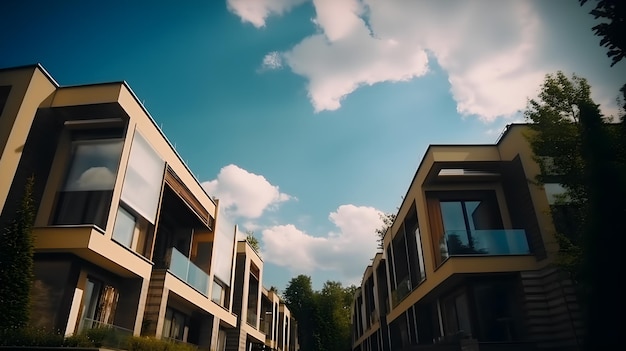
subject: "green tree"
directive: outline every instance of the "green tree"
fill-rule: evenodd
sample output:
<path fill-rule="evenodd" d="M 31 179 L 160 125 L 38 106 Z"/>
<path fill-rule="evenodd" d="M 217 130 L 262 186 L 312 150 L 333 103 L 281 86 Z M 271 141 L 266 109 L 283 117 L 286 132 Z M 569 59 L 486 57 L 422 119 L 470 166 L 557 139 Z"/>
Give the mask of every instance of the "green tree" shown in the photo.
<path fill-rule="evenodd" d="M 254 250 L 255 252 L 259 253 L 260 251 L 260 245 L 258 240 L 255 236 L 253 231 L 248 230 L 247 232 L 246 230 L 246 240 Z"/>
<path fill-rule="evenodd" d="M 600 45 L 608 49 L 607 56 L 612 59 L 611 67 L 625 57 L 626 43 L 626 37 L 624 34 L 626 31 L 626 3 L 622 0 L 595 0 L 596 6 L 589 12 L 596 19 L 600 19 L 603 21 L 591 28 L 595 35 L 601 37 Z M 586 4 L 589 0 L 579 0 L 581 6 Z"/>
<path fill-rule="evenodd" d="M 30 176 L 26 183 L 24 194 L 14 220 L 0 233 L 0 330 L 23 328 L 28 324 L 30 309 L 30 291 L 33 279 L 33 242 L 32 227 L 35 215 L 35 207 L 33 197 L 34 177 Z"/>
<path fill-rule="evenodd" d="M 316 329 L 317 310 L 314 299 L 314 292 L 312 288 L 311 277 L 304 275 L 300 275 L 291 279 L 284 291 L 283 297 L 287 306 L 298 322 L 298 337 L 300 345 L 302 351 L 306 351 L 319 350 L 320 339 Z"/>
<path fill-rule="evenodd" d="M 351 319 L 350 310 L 355 287 L 344 288 L 340 282 L 332 281 L 327 281 L 324 285 L 321 291 L 316 293 L 316 302 L 319 313 L 317 322 L 321 343 L 319 350 L 330 351 L 339 351 L 344 350 L 349 351 L 351 348 Z"/>
<path fill-rule="evenodd" d="M 607 56 L 612 59 L 611 67 L 618 63 L 625 57 L 626 45 L 626 36 L 622 33 L 626 33 L 626 2 L 619 0 L 595 0 L 596 6 L 589 12 L 596 20 L 601 18 L 602 22 L 591 28 L 595 35 L 601 37 L 600 45 L 608 49 Z M 623 110 L 626 110 L 626 83 L 619 89 L 622 94 L 622 118 L 626 115 Z M 584 6 L 589 0 L 579 0 L 580 5 Z"/>
<path fill-rule="evenodd" d="M 283 297 L 292 314 L 298 322 L 298 334 L 301 350 L 306 351 L 310 350 L 321 351 L 347 351 L 351 349 L 351 317 L 350 312 L 354 294 L 357 288 L 353 285 L 344 288 L 340 282 L 332 281 L 327 281 L 320 291 L 313 291 L 310 276 L 300 275 L 292 279 L 284 291 Z"/>
<path fill-rule="evenodd" d="M 376 247 L 380 250 L 384 249 L 383 248 L 383 240 L 386 232 L 392 225 L 396 218 L 396 214 L 390 213 L 385 213 L 379 215 L 382 221 L 383 221 L 383 225 L 379 228 L 376 229 L 375 232 L 378 238 L 377 240 L 378 246 Z"/>
<path fill-rule="evenodd" d="M 609 248 L 625 249 L 623 234 L 626 227 L 626 172 L 624 152 L 626 148 L 626 134 L 623 126 L 608 123 L 592 99 L 590 86 L 585 79 L 575 76 L 569 79 L 560 71 L 553 75 L 547 75 L 537 100 L 530 100 L 525 114 L 534 133 L 529 136 L 530 143 L 541 169 L 541 175 L 536 178 L 539 183 L 559 183 L 567 190 L 556 202 L 552 209 L 560 248 L 560 262 L 578 284 L 580 300 L 583 308 L 587 330 L 585 349 L 592 349 L 599 341 L 610 344 L 618 341 L 619 331 L 609 320 L 619 317 L 621 311 L 610 304 L 621 299 L 608 276 L 618 276 L 617 267 L 621 267 L 621 252 L 611 252 Z"/>
<path fill-rule="evenodd" d="M 579 106 L 582 101 L 590 100 L 590 87 L 585 79 L 575 76 L 570 80 L 561 72 L 547 76 L 537 99 L 530 100 L 525 114 L 527 119 L 533 123 L 529 126 L 536 132 L 530 136 L 531 146 L 542 173 L 536 179 L 540 184 L 551 183 L 560 183 L 566 190 L 566 194 L 562 196 L 553 208 L 553 215 L 558 232 L 557 237 L 560 247 L 560 262 L 576 282 L 579 278 L 581 259 L 581 244 L 588 191 L 581 170 L 585 168 L 580 137 Z"/>

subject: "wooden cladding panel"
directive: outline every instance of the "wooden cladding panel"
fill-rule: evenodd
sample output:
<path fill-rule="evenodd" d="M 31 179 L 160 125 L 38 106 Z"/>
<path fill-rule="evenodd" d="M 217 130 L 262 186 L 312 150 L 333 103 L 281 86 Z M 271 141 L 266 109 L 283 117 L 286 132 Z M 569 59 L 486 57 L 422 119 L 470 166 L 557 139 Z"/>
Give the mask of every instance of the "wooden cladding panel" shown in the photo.
<path fill-rule="evenodd" d="M 187 205 L 198 217 L 206 226 L 212 229 L 213 221 L 209 213 L 204 207 L 185 185 L 170 167 L 168 165 L 165 177 L 165 182 Z"/>

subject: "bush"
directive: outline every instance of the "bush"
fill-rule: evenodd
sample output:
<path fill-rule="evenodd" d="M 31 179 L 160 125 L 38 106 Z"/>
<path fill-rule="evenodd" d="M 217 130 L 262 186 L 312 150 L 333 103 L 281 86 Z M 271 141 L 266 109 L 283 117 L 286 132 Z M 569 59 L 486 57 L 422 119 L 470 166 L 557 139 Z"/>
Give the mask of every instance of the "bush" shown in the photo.
<path fill-rule="evenodd" d="M 129 332 L 128 334 L 119 331 L 113 328 L 107 327 L 98 327 L 96 328 L 88 329 L 83 332 L 84 336 L 91 342 L 93 346 L 98 347 L 103 347 L 126 348 L 127 346 L 128 340 L 131 336 Z"/>
<path fill-rule="evenodd" d="M 63 346 L 68 347 L 93 347 L 94 345 L 92 341 L 83 333 L 84 334 L 77 334 L 66 337 L 64 341 Z"/>
<path fill-rule="evenodd" d="M 128 342 L 127 346 L 129 351 L 197 351 L 197 348 L 189 344 L 177 343 L 150 337 L 131 337 Z"/>
<path fill-rule="evenodd" d="M 8 329 L 0 331 L 0 346 L 16 346 L 23 347 L 34 346 L 57 347 L 109 347 L 121 349 L 126 349 L 130 351 L 198 351 L 198 348 L 190 344 L 180 343 L 148 337 L 139 337 L 127 335 L 112 328 L 102 327 L 98 328 L 88 329 L 81 333 L 66 337 L 64 337 L 60 331 L 55 332 L 47 330 L 31 328 L 15 329 Z"/>
<path fill-rule="evenodd" d="M 64 336 L 58 331 L 55 332 L 43 329 L 29 328 L 22 328 L 20 329 L 7 329 L 0 331 L 0 346 L 43 346 L 56 347 L 63 346 L 64 342 Z"/>
<path fill-rule="evenodd" d="M 33 279 L 33 240 L 32 227 L 36 212 L 33 197 L 34 177 L 27 179 L 22 199 L 12 220 L 6 227 L 0 229 L 0 285 L 0 330 L 26 328 L 29 319 L 30 305 L 30 291 Z"/>

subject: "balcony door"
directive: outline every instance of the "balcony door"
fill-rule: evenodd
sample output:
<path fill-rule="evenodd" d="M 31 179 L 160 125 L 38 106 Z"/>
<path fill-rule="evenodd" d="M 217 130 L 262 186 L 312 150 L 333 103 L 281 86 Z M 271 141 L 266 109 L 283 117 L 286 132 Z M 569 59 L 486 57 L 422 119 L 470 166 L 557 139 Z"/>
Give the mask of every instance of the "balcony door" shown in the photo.
<path fill-rule="evenodd" d="M 487 198 L 478 200 L 467 200 L 441 201 L 440 206 L 444 230 L 448 243 L 448 249 L 450 254 L 467 254 L 480 253 L 475 246 L 475 241 L 480 239 L 476 235 L 483 230 L 503 229 L 502 221 L 495 197 L 491 198 Z"/>
<path fill-rule="evenodd" d="M 86 284 L 83 301 L 82 313 L 82 317 L 79 330 L 91 329 L 93 328 L 113 325 L 114 321 L 115 313 L 119 297 L 119 292 L 115 287 L 89 277 Z"/>

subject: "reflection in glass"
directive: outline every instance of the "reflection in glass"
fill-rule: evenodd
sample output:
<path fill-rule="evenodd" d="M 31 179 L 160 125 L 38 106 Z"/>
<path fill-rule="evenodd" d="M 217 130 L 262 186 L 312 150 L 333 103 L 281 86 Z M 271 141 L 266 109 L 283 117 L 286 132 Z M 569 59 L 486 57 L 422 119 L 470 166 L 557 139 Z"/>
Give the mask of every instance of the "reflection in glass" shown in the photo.
<path fill-rule="evenodd" d="M 121 139 L 107 140 L 73 141 L 72 146 L 72 156 L 64 185 L 58 195 L 56 209 L 53 224 L 94 224 L 105 230 L 107 219 L 121 154 L 123 143 Z"/>
<path fill-rule="evenodd" d="M 137 131 L 134 136 L 131 148 L 129 160 L 125 176 L 121 199 L 133 210 L 154 225 L 161 190 L 161 186 L 163 178 L 165 163 L 140 134 Z"/>
<path fill-rule="evenodd" d="M 506 255 L 529 254 L 529 249 L 525 231 L 521 229 L 504 229 L 495 199 L 486 199 L 478 201 L 441 201 L 440 205 L 444 230 L 444 234 L 440 242 L 442 258 L 452 255 Z"/>
<path fill-rule="evenodd" d="M 455 202 L 440 202 L 444 229 L 446 232 L 451 231 L 455 231 L 458 240 L 461 245 L 469 246 L 469 242 L 468 237 L 465 232 L 467 229 L 465 219 L 465 214 L 463 208 L 463 203 L 459 201 Z M 463 235 L 458 235 L 460 233 Z"/>
<path fill-rule="evenodd" d="M 121 207 L 119 207 L 115 222 L 113 233 L 113 239 L 127 247 L 131 249 L 135 229 L 136 221 L 135 217 L 127 211 Z"/>

